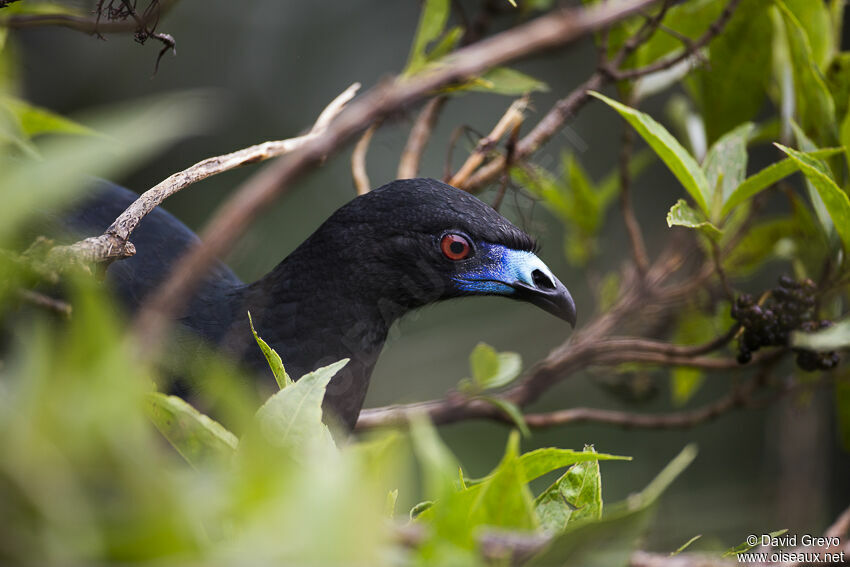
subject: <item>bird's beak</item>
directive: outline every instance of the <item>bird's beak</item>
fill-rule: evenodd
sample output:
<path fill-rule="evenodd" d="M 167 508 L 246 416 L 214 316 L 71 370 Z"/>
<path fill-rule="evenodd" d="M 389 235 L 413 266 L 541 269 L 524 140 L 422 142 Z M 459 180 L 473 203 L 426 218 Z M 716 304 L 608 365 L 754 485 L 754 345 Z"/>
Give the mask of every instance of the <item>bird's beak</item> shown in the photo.
<path fill-rule="evenodd" d="M 534 255 L 535 262 L 526 263 L 524 273 L 520 274 L 518 280 L 508 283 L 513 289 L 515 299 L 526 301 L 566 321 L 574 328 L 577 320 L 576 306 L 570 293 L 567 289 L 551 272 L 543 262 Z"/>

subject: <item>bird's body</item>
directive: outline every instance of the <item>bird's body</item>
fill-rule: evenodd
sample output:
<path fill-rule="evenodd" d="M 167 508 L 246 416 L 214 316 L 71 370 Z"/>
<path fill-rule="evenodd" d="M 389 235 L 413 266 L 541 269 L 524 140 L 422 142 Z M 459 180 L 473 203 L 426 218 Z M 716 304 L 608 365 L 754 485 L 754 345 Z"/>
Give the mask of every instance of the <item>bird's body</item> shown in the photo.
<path fill-rule="evenodd" d="M 338 210 L 303 243 L 268 274 L 252 284 L 244 284 L 227 266 L 218 262 L 203 281 L 179 320 L 183 326 L 262 375 L 268 376 L 268 367 L 250 332 L 247 313 L 251 312 L 257 332 L 280 354 L 289 374 L 295 377 L 342 358 L 350 358 L 348 365 L 330 382 L 324 403 L 349 427 L 353 427 L 365 397 L 371 374 L 392 323 L 410 310 L 444 299 L 474 294 L 503 295 L 532 302 L 574 323 L 575 309 L 568 292 L 533 253 L 534 241 L 491 208 L 471 195 L 432 179 L 399 180 L 355 199 Z M 106 274 L 122 303 L 133 313 L 147 295 L 161 283 L 188 246 L 199 240 L 184 224 L 162 209 L 156 209 L 141 221 L 131 238 L 138 252 L 134 257 L 111 264 Z M 64 217 L 65 226 L 82 237 L 101 233 L 137 197 L 134 192 L 103 182 L 88 200 Z"/>

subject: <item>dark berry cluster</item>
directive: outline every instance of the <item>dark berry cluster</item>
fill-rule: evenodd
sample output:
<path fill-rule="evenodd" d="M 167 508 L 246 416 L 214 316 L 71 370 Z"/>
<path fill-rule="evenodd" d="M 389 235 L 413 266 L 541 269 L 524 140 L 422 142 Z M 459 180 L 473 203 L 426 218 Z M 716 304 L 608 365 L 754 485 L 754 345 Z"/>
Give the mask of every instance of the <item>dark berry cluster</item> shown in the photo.
<path fill-rule="evenodd" d="M 787 345 L 791 332 L 797 330 L 810 332 L 831 325 L 831 321 L 817 321 L 813 319 L 816 286 L 812 280 L 808 279 L 798 282 L 784 275 L 779 281 L 779 286 L 773 289 L 762 302 L 757 302 L 750 294 L 744 294 L 738 297 L 732 307 L 731 312 L 732 317 L 741 324 L 742 330 L 739 336 L 738 363 L 745 364 L 750 361 L 753 353 L 762 347 Z M 832 352 L 821 353 L 796 348 L 798 367 L 808 371 L 831 369 L 839 363 L 838 353 Z"/>

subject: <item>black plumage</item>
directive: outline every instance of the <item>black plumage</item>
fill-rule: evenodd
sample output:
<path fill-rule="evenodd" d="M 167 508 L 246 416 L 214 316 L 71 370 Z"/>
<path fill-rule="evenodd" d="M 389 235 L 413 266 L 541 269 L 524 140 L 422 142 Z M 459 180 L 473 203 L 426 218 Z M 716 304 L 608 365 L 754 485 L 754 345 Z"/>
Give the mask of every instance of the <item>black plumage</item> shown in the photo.
<path fill-rule="evenodd" d="M 268 379 L 268 368 L 250 333 L 247 314 L 250 310 L 258 333 L 279 352 L 289 373 L 295 378 L 318 367 L 346 357 L 352 360 L 330 383 L 324 404 L 351 428 L 363 404 L 372 370 L 393 322 L 408 311 L 439 300 L 468 295 L 502 295 L 528 301 L 574 323 L 576 310 L 569 293 L 534 254 L 534 240 L 476 197 L 432 179 L 396 180 L 344 205 L 271 272 L 254 283 L 244 284 L 227 266 L 218 262 L 205 278 L 181 318 L 180 323 Z M 160 208 L 144 218 L 131 237 L 138 254 L 109 266 L 106 276 L 123 304 L 132 312 L 161 283 L 174 263 L 197 237 L 180 221 Z M 103 182 L 90 198 L 64 217 L 67 227 L 80 237 L 100 234 L 136 197 L 134 192 Z"/>

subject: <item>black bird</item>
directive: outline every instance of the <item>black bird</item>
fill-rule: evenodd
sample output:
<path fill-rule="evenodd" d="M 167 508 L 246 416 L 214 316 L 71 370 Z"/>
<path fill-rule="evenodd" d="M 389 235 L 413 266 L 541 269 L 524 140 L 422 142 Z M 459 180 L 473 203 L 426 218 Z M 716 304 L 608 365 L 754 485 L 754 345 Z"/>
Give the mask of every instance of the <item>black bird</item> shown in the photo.
<path fill-rule="evenodd" d="M 293 378 L 343 358 L 351 358 L 349 364 L 331 380 L 324 403 L 346 426 L 353 428 L 365 397 L 371 373 L 393 322 L 409 311 L 440 300 L 471 295 L 499 295 L 531 303 L 575 325 L 576 308 L 568 290 L 535 254 L 534 240 L 476 197 L 433 179 L 396 180 L 342 206 L 303 243 L 265 277 L 246 285 L 225 265 L 218 262 L 203 281 L 180 320 L 182 325 L 255 370 L 258 376 L 268 376 L 268 368 L 249 330 L 247 312 L 251 312 L 257 332 L 279 353 Z M 133 313 L 148 294 L 158 286 L 187 247 L 198 237 L 175 217 L 159 208 L 144 218 L 132 236 L 138 254 L 109 266 L 106 276 L 123 304 Z M 80 237 L 100 234 L 138 196 L 128 190 L 103 181 L 91 197 L 63 217 L 67 227 Z"/>

